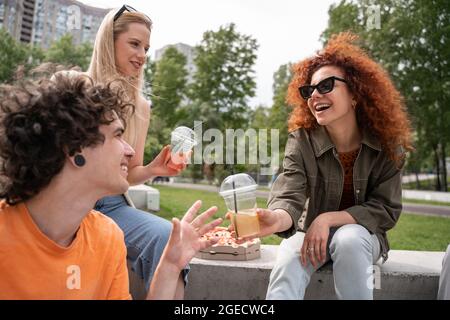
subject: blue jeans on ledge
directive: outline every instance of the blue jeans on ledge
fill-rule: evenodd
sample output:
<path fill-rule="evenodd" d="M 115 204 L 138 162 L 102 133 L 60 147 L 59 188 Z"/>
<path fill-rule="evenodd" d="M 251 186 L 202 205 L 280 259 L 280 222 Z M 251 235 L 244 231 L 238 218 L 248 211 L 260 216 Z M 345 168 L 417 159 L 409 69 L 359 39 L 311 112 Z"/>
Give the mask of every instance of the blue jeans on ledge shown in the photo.
<path fill-rule="evenodd" d="M 337 299 L 368 300 L 373 300 L 373 288 L 367 284 L 373 280 L 373 265 L 379 260 L 381 248 L 376 235 L 372 234 L 359 224 L 349 224 L 336 228 L 331 228 L 327 246 L 327 261 L 331 259 L 333 263 L 333 273 Z M 296 234 L 282 241 L 280 245 L 276 263 L 271 273 L 266 299 L 271 300 L 302 300 L 313 273 L 317 270 L 309 261 L 306 267 L 300 263 L 300 251 L 306 233 L 298 232 Z M 325 263 L 319 263 L 319 268 Z"/>
<path fill-rule="evenodd" d="M 156 268 L 169 238 L 172 227 L 170 222 L 162 218 L 150 213 L 129 206 L 123 195 L 105 197 L 96 202 L 94 209 L 101 212 L 115 221 L 124 233 L 125 242 L 127 249 L 127 259 L 131 266 L 131 271 L 137 274 L 140 278 L 144 280 L 146 291 L 148 290 Z M 184 272 L 185 284 L 187 281 L 188 265 Z"/>

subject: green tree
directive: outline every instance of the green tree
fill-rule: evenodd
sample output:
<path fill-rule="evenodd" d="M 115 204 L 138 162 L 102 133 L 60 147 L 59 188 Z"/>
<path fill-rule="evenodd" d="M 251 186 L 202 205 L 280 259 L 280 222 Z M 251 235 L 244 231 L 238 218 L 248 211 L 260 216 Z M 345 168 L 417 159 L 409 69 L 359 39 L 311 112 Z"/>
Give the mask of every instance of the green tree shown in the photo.
<path fill-rule="evenodd" d="M 215 112 L 213 108 L 208 103 L 204 102 L 203 103 L 197 100 L 192 102 L 187 105 L 181 107 L 178 111 L 180 120 L 177 125 L 184 125 L 192 128 L 196 131 L 200 131 L 203 133 L 211 128 L 220 128 L 222 125 L 220 117 Z M 210 183 L 212 183 L 216 177 L 216 172 L 217 164 L 209 164 L 203 163 L 201 164 L 191 164 L 183 174 L 183 176 L 191 178 L 194 182 L 202 179 L 206 171 L 206 176 Z M 203 148 L 211 142 L 208 141 L 202 142 Z M 203 160 L 203 154 L 196 156 L 194 152 L 194 156 L 201 157 Z M 201 135 L 198 139 L 204 139 Z M 197 129 L 194 125 L 198 126 Z"/>
<path fill-rule="evenodd" d="M 148 56 L 146 60 L 147 60 L 145 65 L 144 68 L 144 86 L 143 90 L 144 90 L 143 94 L 149 99 L 153 100 L 152 95 L 152 88 L 153 80 L 156 70 L 156 63 Z"/>
<path fill-rule="evenodd" d="M 220 129 L 224 133 L 226 128 L 245 129 L 249 126 L 251 110 L 247 103 L 250 97 L 254 97 L 256 85 L 253 68 L 257 58 L 256 53 L 258 46 L 257 41 L 250 36 L 239 33 L 234 23 L 219 27 L 219 31 L 208 31 L 204 33 L 201 44 L 196 47 L 196 56 L 194 60 L 196 67 L 196 72 L 193 77 L 193 82 L 189 89 L 189 97 L 192 102 L 180 111 L 185 115 L 185 119 L 203 121 L 203 131 L 212 128 Z M 220 183 L 223 177 L 235 169 L 235 172 L 242 171 L 242 167 L 223 164 L 213 164 L 206 166 L 194 166 L 192 178 L 196 178 L 200 169 L 209 172 L 209 179 Z M 224 155 L 226 154 L 224 145 Z"/>
<path fill-rule="evenodd" d="M 286 97 L 288 86 L 292 78 L 292 64 L 288 63 L 280 66 L 273 76 L 273 102 L 272 107 L 270 110 L 269 119 L 270 127 L 279 130 L 280 144 L 280 164 L 284 154 L 284 149 L 287 141 L 288 131 L 288 127 L 287 123 L 291 108 L 286 103 Z"/>
<path fill-rule="evenodd" d="M 266 106 L 262 105 L 258 105 L 251 113 L 251 122 L 250 127 L 256 129 L 268 129 L 270 125 L 270 109 Z"/>
<path fill-rule="evenodd" d="M 166 123 L 164 119 L 162 119 L 157 115 L 152 113 L 147 137 L 144 152 L 144 163 L 148 163 L 152 161 L 159 153 L 165 145 L 170 144 L 170 135 L 171 129 Z"/>
<path fill-rule="evenodd" d="M 156 63 L 156 67 L 152 83 L 153 103 L 153 114 L 157 114 L 160 119 L 164 119 L 166 123 L 169 127 L 173 127 L 179 120 L 179 115 L 178 110 L 182 101 L 185 96 L 187 82 L 186 57 L 175 48 L 170 46 L 164 53 L 161 59 Z"/>
<path fill-rule="evenodd" d="M 31 45 L 27 46 L 28 53 L 27 66 L 28 70 L 35 67 L 39 65 L 44 61 L 45 57 L 45 51 L 39 47 Z"/>
<path fill-rule="evenodd" d="M 273 101 L 271 107 L 259 106 L 252 112 L 251 120 L 251 127 L 257 129 L 267 129 L 268 136 L 267 137 L 267 146 L 271 152 L 276 150 L 271 150 L 272 142 L 272 136 L 270 130 L 278 130 L 278 158 L 278 164 L 281 165 L 284 157 L 284 151 L 287 140 L 288 132 L 287 122 L 291 108 L 285 103 L 288 86 L 292 78 L 292 64 L 288 63 L 280 66 L 277 71 L 273 73 L 273 83 L 272 87 L 273 91 Z M 247 167 L 251 172 L 261 172 L 261 166 L 260 164 Z M 271 172 L 276 167 L 272 161 L 271 163 Z M 257 174 L 257 178 L 259 179 L 261 175 Z M 259 144 L 258 147 L 262 147 L 264 145 Z M 268 156 L 273 156 L 270 152 Z M 264 165 L 263 167 L 268 167 Z"/>
<path fill-rule="evenodd" d="M 254 96 L 256 84 L 253 70 L 256 59 L 257 41 L 250 36 L 238 33 L 234 23 L 220 27 L 218 31 L 208 31 L 203 34 L 203 39 L 200 45 L 196 47 L 196 54 L 195 63 L 197 67 L 191 92 L 191 98 L 210 105 L 218 117 L 220 115 L 222 126 L 219 128 L 234 127 L 243 127 L 248 121 L 248 98 Z"/>
<path fill-rule="evenodd" d="M 362 10 L 360 5 L 357 4 L 352 1 L 345 0 L 341 0 L 340 4 L 332 4 L 329 9 L 328 12 L 329 17 L 328 22 L 328 28 L 321 34 L 321 38 L 322 42 L 326 42 L 333 34 L 338 33 L 342 31 L 352 31 L 353 33 L 360 34 L 364 31 L 364 15 L 360 14 Z"/>
<path fill-rule="evenodd" d="M 267 164 L 261 165 L 261 158 L 259 158 L 261 150 L 258 149 L 261 148 L 265 145 L 261 143 L 259 134 L 262 132 L 258 130 L 267 130 L 267 152 L 269 157 L 271 156 L 270 152 L 271 140 L 270 130 L 272 129 L 270 116 L 271 110 L 269 107 L 262 105 L 258 105 L 251 113 L 251 117 L 250 127 L 257 130 L 258 136 L 258 142 L 256 146 L 249 146 L 250 150 L 249 152 L 258 152 L 258 164 L 249 164 L 244 167 L 242 171 L 247 172 L 252 172 L 258 183 L 260 179 L 261 167 L 267 167 Z"/>
<path fill-rule="evenodd" d="M 67 66 L 77 66 L 86 71 L 89 65 L 92 53 L 92 46 L 88 43 L 84 43 L 80 45 L 76 46 L 73 44 L 73 40 L 72 35 L 68 34 L 62 37 L 57 41 L 53 42 L 49 49 L 47 51 L 45 55 L 45 61 L 60 64 Z"/>
<path fill-rule="evenodd" d="M 21 43 L 12 38 L 10 34 L 5 29 L 0 29 L 0 82 L 11 82 L 16 78 L 21 78 L 27 76 L 29 71 L 41 63 L 44 58 L 44 51 L 38 47 Z"/>
<path fill-rule="evenodd" d="M 449 66 L 450 58 L 450 8 L 447 0 L 419 0 L 415 1 L 405 0 L 380 0 L 376 2 L 365 0 L 357 1 L 341 1 L 339 5 L 331 7 L 329 13 L 330 17 L 328 27 L 322 34 L 323 41 L 327 40 L 331 34 L 343 31 L 350 30 L 360 35 L 362 45 L 367 48 L 371 55 L 387 69 L 397 86 L 404 96 L 416 130 L 416 151 L 425 154 L 432 154 L 435 160 L 435 167 L 438 174 L 436 190 L 448 191 L 445 159 L 449 154 L 448 142 L 450 137 L 450 70 Z M 378 10 L 380 17 L 379 28 L 370 28 L 369 20 L 373 18 Z M 416 167 L 418 161 L 423 162 L 428 157 L 414 157 Z"/>
<path fill-rule="evenodd" d="M 20 43 L 16 42 L 6 30 L 0 28 L 0 82 L 11 82 L 17 67 L 27 62 L 27 48 Z"/>

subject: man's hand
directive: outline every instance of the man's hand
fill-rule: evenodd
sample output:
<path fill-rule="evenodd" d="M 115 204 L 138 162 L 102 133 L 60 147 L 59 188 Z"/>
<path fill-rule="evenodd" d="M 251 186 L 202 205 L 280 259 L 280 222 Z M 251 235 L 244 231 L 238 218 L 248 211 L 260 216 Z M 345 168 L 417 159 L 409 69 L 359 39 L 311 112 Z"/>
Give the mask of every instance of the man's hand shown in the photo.
<path fill-rule="evenodd" d="M 182 297 L 183 293 L 178 292 L 180 287 L 180 275 L 181 271 L 195 255 L 200 250 L 210 246 L 217 242 L 220 239 L 212 239 L 208 240 L 202 239 L 202 235 L 213 229 L 222 222 L 221 218 L 212 221 L 208 223 L 205 222 L 217 211 L 217 207 L 211 207 L 203 213 L 196 217 L 196 215 L 201 206 L 201 201 L 196 201 L 183 217 L 181 221 L 175 218 L 172 219 L 173 227 L 168 242 L 158 265 L 151 283 L 147 299 L 163 299 L 167 300 Z"/>
<path fill-rule="evenodd" d="M 201 206 L 201 201 L 196 201 L 183 217 L 181 221 L 176 218 L 172 219 L 173 228 L 167 245 L 164 252 L 163 257 L 165 263 L 174 267 L 176 270 L 181 271 L 195 255 L 199 251 L 212 245 L 220 239 L 215 239 L 205 240 L 201 238 L 204 234 L 218 226 L 222 221 L 221 217 L 208 223 L 205 222 L 217 212 L 217 207 L 212 207 L 196 217 L 196 215 Z"/>

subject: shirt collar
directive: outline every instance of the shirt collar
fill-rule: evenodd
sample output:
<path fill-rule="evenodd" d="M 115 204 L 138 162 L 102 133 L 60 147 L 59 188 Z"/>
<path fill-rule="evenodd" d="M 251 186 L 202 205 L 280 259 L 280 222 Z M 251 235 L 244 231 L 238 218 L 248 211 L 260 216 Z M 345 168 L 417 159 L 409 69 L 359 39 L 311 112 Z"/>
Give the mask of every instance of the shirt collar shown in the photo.
<path fill-rule="evenodd" d="M 318 126 L 310 131 L 310 135 L 315 155 L 317 158 L 327 151 L 331 149 L 335 146 L 329 136 L 327 131 L 324 126 Z M 374 150 L 381 151 L 381 145 L 377 138 L 366 128 L 364 128 L 362 134 L 362 139 L 361 143 L 366 145 Z"/>

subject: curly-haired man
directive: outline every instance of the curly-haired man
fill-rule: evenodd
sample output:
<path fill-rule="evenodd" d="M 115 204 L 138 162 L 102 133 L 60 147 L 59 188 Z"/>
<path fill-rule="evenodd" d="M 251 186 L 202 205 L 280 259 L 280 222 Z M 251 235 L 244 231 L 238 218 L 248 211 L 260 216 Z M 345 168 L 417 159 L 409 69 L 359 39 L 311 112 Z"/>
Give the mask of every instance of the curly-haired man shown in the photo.
<path fill-rule="evenodd" d="M 121 138 L 124 131 L 124 117 L 130 106 L 111 85 L 93 85 L 91 80 L 85 76 L 61 73 L 52 79 L 35 84 L 30 82 L 20 86 L 0 86 L 0 180 L 0 227 L 0 299 L 129 299 L 128 274 L 126 264 L 126 250 L 123 233 L 111 219 L 92 209 L 97 200 L 108 195 L 121 194 L 127 190 L 127 164 L 135 151 Z M 196 252 L 215 242 L 202 240 L 200 236 L 220 223 L 220 218 L 205 225 L 206 220 L 216 212 L 217 208 L 211 208 L 195 219 L 195 215 L 201 205 L 198 200 L 181 221 L 174 219 L 172 233 L 155 274 L 148 298 L 174 299 L 177 280 L 181 271 Z"/>

